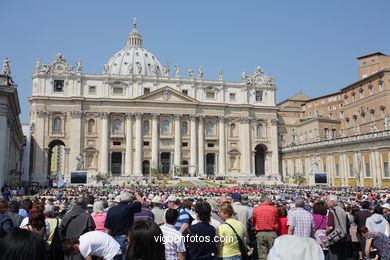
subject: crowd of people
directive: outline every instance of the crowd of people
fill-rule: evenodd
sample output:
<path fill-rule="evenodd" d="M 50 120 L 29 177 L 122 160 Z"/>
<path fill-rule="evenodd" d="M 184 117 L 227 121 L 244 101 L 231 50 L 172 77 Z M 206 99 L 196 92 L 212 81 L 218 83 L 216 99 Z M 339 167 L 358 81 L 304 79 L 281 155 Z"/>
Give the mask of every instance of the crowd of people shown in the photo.
<path fill-rule="evenodd" d="M 244 185 L 228 188 L 191 187 L 143 185 L 124 187 L 117 186 L 95 187 L 82 186 L 46 189 L 34 195 L 23 195 L 16 192 L 7 192 L 0 202 L 0 260 L 27 259 L 36 260 L 65 259 L 164 260 L 189 260 L 306 259 L 373 259 L 390 260 L 390 190 L 360 187 L 302 187 L 255 185 Z"/>

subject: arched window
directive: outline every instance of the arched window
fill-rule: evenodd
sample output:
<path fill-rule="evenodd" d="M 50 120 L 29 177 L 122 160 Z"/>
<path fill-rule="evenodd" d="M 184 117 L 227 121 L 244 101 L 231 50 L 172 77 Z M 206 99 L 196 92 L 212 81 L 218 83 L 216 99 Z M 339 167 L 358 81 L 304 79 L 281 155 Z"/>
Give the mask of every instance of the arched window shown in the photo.
<path fill-rule="evenodd" d="M 95 126 L 95 122 L 94 119 L 89 119 L 88 122 L 88 133 L 93 133 L 94 131 Z"/>
<path fill-rule="evenodd" d="M 56 133 L 60 133 L 62 130 L 62 119 L 58 117 L 56 117 L 55 119 L 54 117 L 52 131 Z"/>
<path fill-rule="evenodd" d="M 182 125 L 181 130 L 181 134 L 184 136 L 186 136 L 188 131 L 188 123 L 187 122 L 183 122 Z"/>
<path fill-rule="evenodd" d="M 258 124 L 257 127 L 257 137 L 264 137 L 264 126 L 262 124 Z"/>
<path fill-rule="evenodd" d="M 120 119 L 116 119 L 115 121 L 114 119 L 114 122 L 112 126 L 112 132 L 116 134 L 120 133 L 121 131 L 121 121 Z"/>
<path fill-rule="evenodd" d="M 149 121 L 147 120 L 145 120 L 144 123 L 143 128 L 143 132 L 145 135 L 149 133 L 149 129 L 150 129 L 149 125 Z"/>
<path fill-rule="evenodd" d="M 208 122 L 207 124 L 206 135 L 211 136 L 213 135 L 214 129 L 214 123 L 212 122 Z"/>
<path fill-rule="evenodd" d="M 169 120 L 166 119 L 162 121 L 162 134 L 165 135 L 169 134 Z"/>
<path fill-rule="evenodd" d="M 232 137 L 236 136 L 236 126 L 233 122 L 230 126 L 230 136 Z"/>

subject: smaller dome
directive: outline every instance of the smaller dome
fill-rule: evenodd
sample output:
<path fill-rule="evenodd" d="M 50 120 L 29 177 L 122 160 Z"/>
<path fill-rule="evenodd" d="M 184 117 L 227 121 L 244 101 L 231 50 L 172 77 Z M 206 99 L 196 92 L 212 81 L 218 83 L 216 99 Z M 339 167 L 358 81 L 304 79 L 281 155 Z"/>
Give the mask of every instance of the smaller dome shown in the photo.
<path fill-rule="evenodd" d="M 113 56 L 109 60 L 105 65 L 103 73 L 107 74 L 120 75 L 131 75 L 154 76 L 162 76 L 162 70 L 161 65 L 156 57 L 151 53 L 142 47 L 142 38 L 136 27 L 136 21 L 134 20 L 133 24 L 134 26 L 133 31 L 129 34 L 127 44 L 123 49 L 119 51 Z"/>

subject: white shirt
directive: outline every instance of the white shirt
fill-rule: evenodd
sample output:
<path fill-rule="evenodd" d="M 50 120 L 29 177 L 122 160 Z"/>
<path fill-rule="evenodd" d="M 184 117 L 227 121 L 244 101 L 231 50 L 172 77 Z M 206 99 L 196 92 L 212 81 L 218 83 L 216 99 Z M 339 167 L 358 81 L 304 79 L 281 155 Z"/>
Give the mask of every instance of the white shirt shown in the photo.
<path fill-rule="evenodd" d="M 165 254 L 166 260 L 177 260 L 178 258 L 178 252 L 185 252 L 184 238 L 180 232 L 176 230 L 174 226 L 169 224 L 165 224 L 159 227 L 161 228 L 164 238 L 165 250 Z"/>
<path fill-rule="evenodd" d="M 113 238 L 109 235 L 103 232 L 99 231 L 90 231 L 80 236 L 79 240 L 80 242 L 79 247 L 80 253 L 84 258 L 88 256 L 94 256 L 103 257 L 104 260 L 112 260 L 116 255 L 121 253 L 120 246 L 118 242 Z"/>

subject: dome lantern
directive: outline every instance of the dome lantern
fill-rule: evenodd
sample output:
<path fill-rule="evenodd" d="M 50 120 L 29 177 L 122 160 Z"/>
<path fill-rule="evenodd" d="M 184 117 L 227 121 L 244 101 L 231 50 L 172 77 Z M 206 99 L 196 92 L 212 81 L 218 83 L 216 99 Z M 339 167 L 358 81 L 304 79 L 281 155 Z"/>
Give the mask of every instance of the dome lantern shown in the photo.
<path fill-rule="evenodd" d="M 142 38 L 140 34 L 137 29 L 137 25 L 136 18 L 133 18 L 133 29 L 131 33 L 130 31 L 128 38 L 127 45 L 131 47 L 142 47 Z"/>

